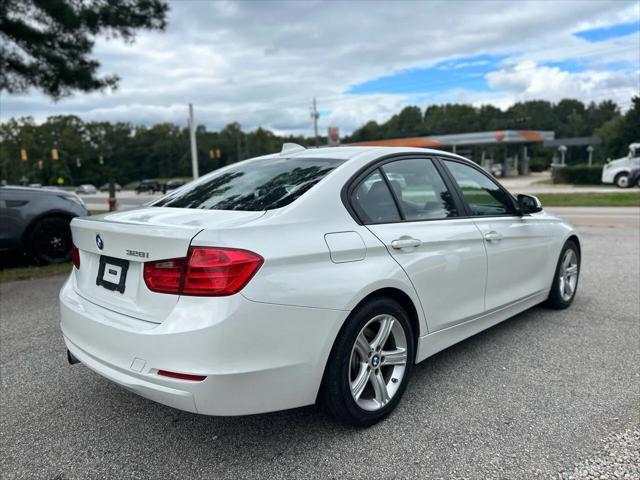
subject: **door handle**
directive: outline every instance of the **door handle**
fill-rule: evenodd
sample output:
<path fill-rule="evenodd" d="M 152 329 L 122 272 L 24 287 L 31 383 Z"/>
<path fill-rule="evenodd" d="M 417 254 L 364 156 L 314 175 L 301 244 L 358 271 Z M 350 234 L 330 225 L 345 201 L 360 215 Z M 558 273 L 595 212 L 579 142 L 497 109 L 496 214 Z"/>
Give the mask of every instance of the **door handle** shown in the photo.
<path fill-rule="evenodd" d="M 403 236 L 391 242 L 391 246 L 395 249 L 411 248 L 418 247 L 422 244 L 421 240 L 407 236 Z"/>
<path fill-rule="evenodd" d="M 496 243 L 502 240 L 503 236 L 499 233 L 495 231 L 490 231 L 484 235 L 485 240 L 488 242 L 494 242 Z"/>

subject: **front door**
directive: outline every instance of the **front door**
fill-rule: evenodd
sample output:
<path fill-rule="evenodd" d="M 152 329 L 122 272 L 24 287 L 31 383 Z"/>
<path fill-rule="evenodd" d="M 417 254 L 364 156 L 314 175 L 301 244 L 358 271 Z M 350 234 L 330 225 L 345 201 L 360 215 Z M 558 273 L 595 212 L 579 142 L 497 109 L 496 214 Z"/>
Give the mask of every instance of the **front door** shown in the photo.
<path fill-rule="evenodd" d="M 488 272 L 485 304 L 487 311 L 499 308 L 520 300 L 549 288 L 556 259 L 553 255 L 553 238 L 543 214 L 522 216 L 518 212 L 513 198 L 485 173 L 465 163 L 452 160 L 442 161 L 457 183 L 466 201 L 469 212 L 482 235 L 487 254 Z"/>

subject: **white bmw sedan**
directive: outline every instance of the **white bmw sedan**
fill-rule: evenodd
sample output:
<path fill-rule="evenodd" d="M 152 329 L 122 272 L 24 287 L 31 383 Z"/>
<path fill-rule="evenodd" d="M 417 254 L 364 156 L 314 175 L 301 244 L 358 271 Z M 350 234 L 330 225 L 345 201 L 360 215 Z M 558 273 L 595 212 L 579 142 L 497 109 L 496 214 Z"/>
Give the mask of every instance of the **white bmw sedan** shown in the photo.
<path fill-rule="evenodd" d="M 308 150 L 287 144 L 282 152 L 237 163 L 213 172 L 140 209 L 72 220 L 74 270 L 60 292 L 61 326 L 71 364 L 78 361 L 103 376 L 147 398 L 183 410 L 211 415 L 245 415 L 320 403 L 339 420 L 361 426 L 372 425 L 389 414 L 400 401 L 415 363 L 541 302 L 558 309 L 569 307 L 575 296 L 580 270 L 580 241 L 570 225 L 543 210 L 535 196 L 513 196 L 473 162 L 445 152 L 413 148 L 353 147 Z"/>

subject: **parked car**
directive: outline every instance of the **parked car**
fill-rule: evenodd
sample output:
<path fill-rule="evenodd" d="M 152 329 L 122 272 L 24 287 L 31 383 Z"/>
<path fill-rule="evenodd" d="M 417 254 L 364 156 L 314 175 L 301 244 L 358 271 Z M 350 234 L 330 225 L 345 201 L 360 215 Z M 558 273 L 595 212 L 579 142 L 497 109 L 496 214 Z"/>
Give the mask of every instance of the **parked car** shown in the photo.
<path fill-rule="evenodd" d="M 504 175 L 504 168 L 502 163 L 492 163 L 490 169 L 490 173 L 495 177 L 503 177 Z"/>
<path fill-rule="evenodd" d="M 144 193 L 154 193 L 162 191 L 162 187 L 158 181 L 150 179 L 146 179 L 141 181 L 135 190 L 137 194 Z"/>
<path fill-rule="evenodd" d="M 72 220 L 75 268 L 60 293 L 61 325 L 70 363 L 80 361 L 99 374 L 147 398 L 183 410 L 212 415 L 242 415 L 285 409 L 321 402 L 338 420 L 361 426 L 371 425 L 388 415 L 400 401 L 415 363 L 541 302 L 558 309 L 568 308 L 576 293 L 580 269 L 580 241 L 570 225 L 544 210 L 535 196 L 513 196 L 475 163 L 448 152 L 415 148 L 353 147 L 308 150 L 287 144 L 280 153 L 238 163 L 219 169 L 141 208 L 100 217 Z"/>
<path fill-rule="evenodd" d="M 174 190 L 181 187 L 185 185 L 186 183 L 184 180 L 180 179 L 171 179 L 173 180 L 169 180 L 166 184 L 166 190 L 169 191 Z"/>
<path fill-rule="evenodd" d="M 106 184 L 101 185 L 99 190 L 102 192 L 108 192 L 110 187 L 109 183 L 104 183 Z M 122 189 L 121 185 L 117 183 L 115 183 L 115 188 L 116 192 L 120 192 Z"/>
<path fill-rule="evenodd" d="M 73 217 L 90 215 L 82 200 L 75 193 L 57 190 L 23 187 L 5 186 L 0 188 L 0 251 L 18 251 L 25 250 L 31 253 L 38 262 L 43 264 L 64 262 L 70 260 L 72 243 L 69 225 Z"/>
<path fill-rule="evenodd" d="M 93 194 L 97 193 L 97 190 L 95 186 L 90 184 L 82 184 L 84 185 L 79 185 L 75 190 L 77 194 Z"/>
<path fill-rule="evenodd" d="M 632 169 L 640 168 L 640 143 L 632 143 L 629 147 L 629 152 L 627 156 L 622 158 L 611 161 L 605 164 L 602 171 L 601 183 L 610 184 L 614 184 L 620 188 L 627 188 L 629 185 L 629 175 Z"/>

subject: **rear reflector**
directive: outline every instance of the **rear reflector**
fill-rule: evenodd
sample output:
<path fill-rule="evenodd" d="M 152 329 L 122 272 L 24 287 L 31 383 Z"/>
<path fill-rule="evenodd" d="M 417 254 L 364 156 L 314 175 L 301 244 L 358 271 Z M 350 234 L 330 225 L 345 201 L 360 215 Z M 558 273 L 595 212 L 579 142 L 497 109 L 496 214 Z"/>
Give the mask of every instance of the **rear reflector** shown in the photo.
<path fill-rule="evenodd" d="M 255 274 L 263 263 L 262 257 L 250 251 L 234 249 L 207 247 L 192 247 L 186 258 L 180 258 L 146 262 L 144 266 L 144 279 L 147 286 L 151 291 L 162 293 L 196 296 L 226 296 L 234 294 L 241 290 Z"/>
<path fill-rule="evenodd" d="M 78 248 L 74 245 L 72 245 L 71 254 L 72 262 L 75 268 L 78 269 L 80 268 L 80 256 Z"/>
<path fill-rule="evenodd" d="M 193 381 L 202 381 L 206 379 L 206 376 L 198 375 L 193 375 L 162 370 L 158 370 L 158 375 L 164 376 L 177 379 Z"/>

